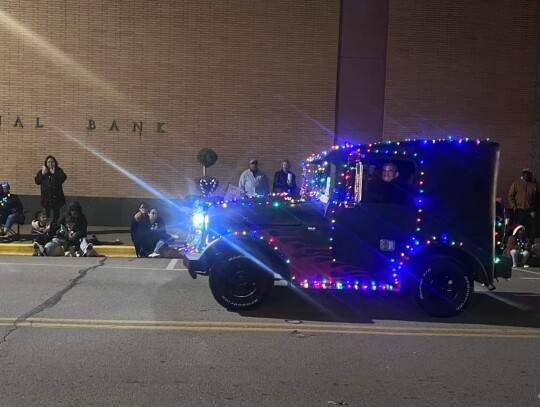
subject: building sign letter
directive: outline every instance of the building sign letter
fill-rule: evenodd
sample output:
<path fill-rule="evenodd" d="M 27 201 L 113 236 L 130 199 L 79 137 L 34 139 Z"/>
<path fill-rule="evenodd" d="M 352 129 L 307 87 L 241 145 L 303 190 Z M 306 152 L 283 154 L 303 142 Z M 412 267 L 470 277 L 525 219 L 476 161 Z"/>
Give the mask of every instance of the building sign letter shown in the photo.
<path fill-rule="evenodd" d="M 143 122 L 141 121 L 138 123 L 134 121 L 133 124 L 133 128 L 132 132 L 136 132 L 138 128 L 139 134 L 139 136 L 142 132 L 143 128 Z"/>

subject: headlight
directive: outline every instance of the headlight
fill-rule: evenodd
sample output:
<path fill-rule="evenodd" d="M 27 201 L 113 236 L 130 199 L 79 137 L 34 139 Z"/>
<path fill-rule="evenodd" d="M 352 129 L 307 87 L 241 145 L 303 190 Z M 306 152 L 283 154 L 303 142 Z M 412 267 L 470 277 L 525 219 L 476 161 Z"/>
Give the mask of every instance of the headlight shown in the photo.
<path fill-rule="evenodd" d="M 194 228 L 198 229 L 205 230 L 208 228 L 209 219 L 208 215 L 206 215 L 201 213 L 197 213 L 193 215 L 192 220 Z"/>

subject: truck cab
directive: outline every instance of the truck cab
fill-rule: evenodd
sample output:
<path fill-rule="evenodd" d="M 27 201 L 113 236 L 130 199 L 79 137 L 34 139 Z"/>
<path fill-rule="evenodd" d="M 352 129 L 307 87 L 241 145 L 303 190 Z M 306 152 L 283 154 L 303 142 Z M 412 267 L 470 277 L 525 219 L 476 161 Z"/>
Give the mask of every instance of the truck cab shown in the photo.
<path fill-rule="evenodd" d="M 210 277 L 210 287 L 216 300 L 230 310 L 247 309 L 263 304 L 276 278 L 280 278 L 301 289 L 404 292 L 410 294 L 427 313 L 443 317 L 456 315 L 465 308 L 474 292 L 474 280 L 492 288 L 495 277 L 510 277 L 511 268 L 504 262 L 498 262 L 495 251 L 495 191 L 500 145 L 489 141 L 460 139 L 456 140 L 411 140 L 360 145 L 335 146 L 309 158 L 303 163 L 303 182 L 300 198 L 281 194 L 206 203 L 202 211 L 207 222 L 194 235 L 197 241 L 185 255 L 184 263 L 192 275 L 205 274 Z"/>

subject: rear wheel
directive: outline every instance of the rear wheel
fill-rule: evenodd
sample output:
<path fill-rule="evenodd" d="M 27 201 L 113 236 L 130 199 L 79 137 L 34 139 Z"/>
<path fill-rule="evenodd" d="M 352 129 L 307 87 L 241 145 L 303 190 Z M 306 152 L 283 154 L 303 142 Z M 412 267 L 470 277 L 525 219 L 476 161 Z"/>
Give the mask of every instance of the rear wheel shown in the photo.
<path fill-rule="evenodd" d="M 219 256 L 212 267 L 209 276 L 209 283 L 212 294 L 218 303 L 229 310 L 245 310 L 252 309 L 262 304 L 267 298 L 273 286 L 273 274 L 264 270 L 247 257 L 236 252 L 228 252 Z"/>
<path fill-rule="evenodd" d="M 470 300 L 474 292 L 474 283 L 472 277 L 467 268 L 462 262 L 452 258 L 440 256 L 430 258 L 428 261 L 423 262 L 417 269 L 419 273 L 415 293 L 416 298 L 422 309 L 431 315 L 439 317 L 450 317 L 459 314 L 466 306 Z"/>

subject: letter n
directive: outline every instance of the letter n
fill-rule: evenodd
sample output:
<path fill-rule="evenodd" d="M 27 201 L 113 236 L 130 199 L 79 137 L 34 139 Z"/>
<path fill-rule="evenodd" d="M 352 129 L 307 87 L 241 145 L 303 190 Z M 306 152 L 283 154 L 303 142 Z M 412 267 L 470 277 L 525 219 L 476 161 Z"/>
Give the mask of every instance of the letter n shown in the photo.
<path fill-rule="evenodd" d="M 139 133 L 140 134 L 141 134 L 143 129 L 143 122 L 141 121 L 138 123 L 134 121 L 133 124 L 133 128 L 132 132 L 136 132 L 138 129 Z"/>

